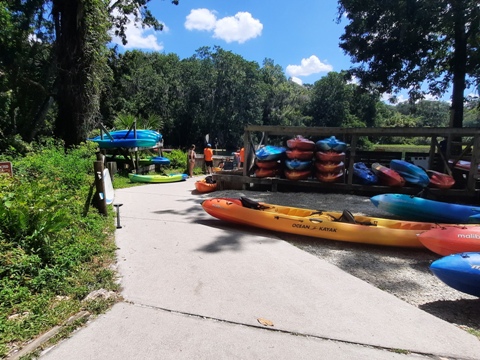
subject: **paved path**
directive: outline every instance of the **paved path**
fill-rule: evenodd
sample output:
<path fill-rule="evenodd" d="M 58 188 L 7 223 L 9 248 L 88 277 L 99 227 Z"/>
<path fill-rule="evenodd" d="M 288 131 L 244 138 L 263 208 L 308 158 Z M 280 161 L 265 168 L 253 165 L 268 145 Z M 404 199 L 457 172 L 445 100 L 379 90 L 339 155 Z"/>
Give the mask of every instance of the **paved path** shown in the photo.
<path fill-rule="evenodd" d="M 480 342 L 472 335 L 352 276 L 336 267 L 277 238 L 274 233 L 266 238 L 265 233 L 227 224 L 213 218 L 204 212 L 200 205 L 203 195 L 192 194 L 194 178 L 184 182 L 167 184 L 153 184 L 116 191 L 115 203 L 124 203 L 119 212 L 122 228 L 116 231 L 119 271 L 122 281 L 124 300 L 42 356 L 44 360 L 65 359 L 334 359 L 428 359 L 434 357 L 465 359 L 479 359 Z M 263 326 L 258 319 L 269 320 L 274 326 Z"/>

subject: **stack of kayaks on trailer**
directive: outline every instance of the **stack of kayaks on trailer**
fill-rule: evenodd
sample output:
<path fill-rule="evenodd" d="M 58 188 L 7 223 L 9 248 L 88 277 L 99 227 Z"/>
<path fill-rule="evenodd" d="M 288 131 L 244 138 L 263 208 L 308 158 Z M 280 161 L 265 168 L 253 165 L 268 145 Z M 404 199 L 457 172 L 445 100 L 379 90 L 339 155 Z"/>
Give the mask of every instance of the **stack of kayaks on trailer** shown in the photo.
<path fill-rule="evenodd" d="M 287 145 L 284 174 L 287 179 L 292 180 L 304 180 L 310 178 L 312 171 L 312 162 L 315 146 L 314 142 L 301 136 L 297 136 L 287 141 Z"/>
<path fill-rule="evenodd" d="M 344 163 L 345 161 L 345 151 L 347 146 L 345 142 L 338 140 L 334 135 L 328 138 L 319 140 L 316 142 L 315 163 L 315 175 L 318 180 L 322 182 L 329 183 L 340 181 L 343 179 L 345 167 Z"/>

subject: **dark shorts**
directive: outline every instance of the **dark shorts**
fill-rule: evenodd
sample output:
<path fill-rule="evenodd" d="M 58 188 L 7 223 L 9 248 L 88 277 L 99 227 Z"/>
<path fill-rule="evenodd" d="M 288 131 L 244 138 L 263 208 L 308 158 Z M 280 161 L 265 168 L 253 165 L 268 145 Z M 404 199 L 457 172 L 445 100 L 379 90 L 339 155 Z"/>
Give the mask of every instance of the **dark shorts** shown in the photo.
<path fill-rule="evenodd" d="M 205 165 L 208 167 L 213 167 L 213 160 L 211 161 L 205 161 Z"/>

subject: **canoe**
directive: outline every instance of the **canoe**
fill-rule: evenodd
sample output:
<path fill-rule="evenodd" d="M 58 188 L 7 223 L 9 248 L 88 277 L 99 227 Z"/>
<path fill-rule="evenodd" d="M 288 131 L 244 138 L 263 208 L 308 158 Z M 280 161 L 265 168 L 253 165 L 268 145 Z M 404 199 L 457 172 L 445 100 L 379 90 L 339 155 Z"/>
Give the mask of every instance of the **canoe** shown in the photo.
<path fill-rule="evenodd" d="M 217 187 L 217 183 L 215 182 L 213 183 L 209 182 L 208 183 L 206 179 L 202 179 L 195 182 L 195 187 L 198 192 L 202 193 L 206 193 L 210 192 L 215 191 Z"/>
<path fill-rule="evenodd" d="M 470 226 L 452 226 L 440 227 L 418 234 L 419 239 L 422 244 L 430 250 L 442 256 L 464 252 L 480 252 L 480 226 L 468 225 Z"/>
<path fill-rule="evenodd" d="M 315 158 L 318 160 L 326 162 L 333 162 L 337 163 L 346 161 L 345 160 L 345 153 L 341 152 L 342 153 L 338 153 L 334 151 L 319 151 L 315 152 Z"/>
<path fill-rule="evenodd" d="M 394 170 L 400 174 L 404 178 L 406 182 L 423 187 L 427 187 L 430 183 L 430 179 L 425 170 L 416 165 L 403 160 L 391 160 L 390 165 L 390 169 Z"/>
<path fill-rule="evenodd" d="M 310 169 L 304 170 L 288 170 L 288 169 L 284 171 L 285 177 L 290 180 L 304 180 L 309 178 L 312 174 L 311 170 Z"/>
<path fill-rule="evenodd" d="M 434 222 L 441 223 L 466 224 L 469 223 L 480 223 L 480 207 L 443 202 L 416 197 L 404 194 L 381 194 L 370 198 L 371 202 L 377 207 L 390 213 L 409 220 Z"/>
<path fill-rule="evenodd" d="M 255 176 L 259 178 L 270 177 L 276 177 L 278 171 L 279 170 L 275 168 L 273 169 L 259 168 L 255 170 Z"/>
<path fill-rule="evenodd" d="M 306 151 L 313 151 L 315 148 L 315 143 L 312 141 L 307 139 L 302 136 L 299 135 L 291 139 L 287 140 L 287 147 L 290 149 L 294 149 Z"/>
<path fill-rule="evenodd" d="M 339 140 L 334 136 L 325 139 L 319 140 L 316 143 L 316 148 L 321 151 L 328 151 L 343 152 L 345 151 L 347 146 L 346 143 Z"/>
<path fill-rule="evenodd" d="M 430 179 L 430 186 L 443 189 L 448 189 L 452 187 L 455 183 L 455 181 L 453 177 L 447 174 L 446 174 L 432 170 L 427 170 L 426 172 Z"/>
<path fill-rule="evenodd" d="M 296 159 L 286 159 L 285 161 L 285 165 L 287 169 L 294 170 L 307 170 L 311 169 L 312 162 L 311 160 L 307 160 L 303 161 Z"/>
<path fill-rule="evenodd" d="M 322 173 L 338 173 L 343 172 L 344 168 L 344 163 L 342 162 L 335 163 L 333 162 L 327 162 L 317 161 L 316 160 L 315 165 L 316 170 Z"/>
<path fill-rule="evenodd" d="M 305 161 L 312 160 L 314 153 L 313 151 L 309 151 L 294 149 L 292 150 L 286 150 L 286 154 L 287 158 L 292 160 L 295 159 L 302 161 Z"/>
<path fill-rule="evenodd" d="M 166 183 L 182 181 L 187 179 L 188 175 L 186 174 L 177 174 L 163 175 L 157 174 L 147 175 L 135 174 L 129 173 L 128 175 L 131 182 L 150 183 Z"/>
<path fill-rule="evenodd" d="M 246 198 L 212 198 L 202 202 L 203 209 L 212 216 L 224 221 L 281 232 L 324 239 L 368 244 L 403 247 L 424 248 L 416 236 L 419 232 L 428 230 L 436 226 L 430 223 L 414 222 L 369 217 L 357 215 L 353 215 L 348 211 L 339 212 L 323 211 L 262 203 L 256 202 Z"/>
<path fill-rule="evenodd" d="M 457 254 L 449 255 L 435 261 L 430 265 L 430 269 L 436 277 L 437 277 L 447 285 L 461 292 L 475 296 L 480 297 L 480 253 L 476 252 L 468 252 Z"/>
<path fill-rule="evenodd" d="M 377 175 L 378 181 L 380 184 L 393 187 L 403 187 L 405 184 L 405 180 L 398 172 L 380 164 L 381 163 L 372 163 L 372 169 L 375 173 Z"/>
<path fill-rule="evenodd" d="M 280 165 L 278 161 L 276 160 L 270 160 L 262 161 L 257 159 L 256 162 L 256 164 L 258 168 L 267 169 L 277 169 L 279 166 Z"/>
<path fill-rule="evenodd" d="M 359 163 L 354 163 L 353 168 L 353 177 L 355 181 L 355 182 L 359 183 L 363 185 L 369 185 L 376 184 L 378 181 L 377 177 L 373 171 L 369 168 L 362 162 L 357 162 Z"/>
<path fill-rule="evenodd" d="M 256 158 L 259 160 L 278 160 L 283 158 L 286 150 L 286 149 L 287 148 L 270 145 L 266 145 L 255 152 Z"/>
<path fill-rule="evenodd" d="M 335 173 L 324 173 L 316 171 L 315 176 L 318 180 L 322 182 L 329 183 L 337 182 L 341 180 L 344 174 L 344 172 L 342 171 Z"/>

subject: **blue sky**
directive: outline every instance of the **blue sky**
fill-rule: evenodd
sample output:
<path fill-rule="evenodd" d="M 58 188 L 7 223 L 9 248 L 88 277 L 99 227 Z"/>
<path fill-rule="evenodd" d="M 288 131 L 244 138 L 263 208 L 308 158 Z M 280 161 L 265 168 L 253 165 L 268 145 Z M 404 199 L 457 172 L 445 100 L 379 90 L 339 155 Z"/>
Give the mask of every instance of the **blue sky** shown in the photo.
<path fill-rule="evenodd" d="M 272 1 L 250 0 L 235 1 L 203 0 L 181 0 L 177 7 L 168 0 L 154 0 L 149 3 L 149 7 L 158 20 L 166 26 L 162 32 L 155 32 L 151 29 L 143 29 L 130 26 L 127 35 L 129 42 L 125 48 L 119 43 L 119 48 L 123 50 L 140 49 L 146 51 L 156 51 L 166 53 L 176 53 L 181 59 L 193 56 L 199 47 L 217 45 L 226 50 L 241 55 L 244 59 L 262 64 L 265 58 L 270 58 L 284 69 L 286 76 L 294 78 L 298 82 L 312 84 L 330 71 L 341 71 L 350 67 L 350 60 L 338 46 L 339 38 L 343 31 L 343 26 L 336 23 L 337 9 L 337 1 L 304 1 L 278 0 Z"/>
<path fill-rule="evenodd" d="M 200 47 L 207 46 L 212 47 L 216 45 L 241 56 L 248 61 L 255 61 L 261 66 L 265 58 L 269 58 L 282 67 L 286 76 L 301 84 L 312 84 L 331 71 L 339 72 L 348 69 L 352 65 L 350 59 L 338 45 L 346 22 L 337 24 L 337 0 L 296 1 L 288 0 L 222 0 L 181 0 L 178 6 L 173 5 L 170 0 L 151 0 L 148 7 L 159 21 L 165 25 L 164 30 L 160 32 L 133 26 L 133 21 L 129 26 L 127 32 L 128 45 L 124 47 L 118 39 L 113 39 L 121 51 L 137 49 L 145 51 L 157 51 L 163 53 L 175 53 L 182 59 L 192 56 Z M 399 96 L 400 102 L 406 98 L 405 92 Z M 449 100 L 449 93 L 442 100 Z"/>

